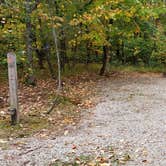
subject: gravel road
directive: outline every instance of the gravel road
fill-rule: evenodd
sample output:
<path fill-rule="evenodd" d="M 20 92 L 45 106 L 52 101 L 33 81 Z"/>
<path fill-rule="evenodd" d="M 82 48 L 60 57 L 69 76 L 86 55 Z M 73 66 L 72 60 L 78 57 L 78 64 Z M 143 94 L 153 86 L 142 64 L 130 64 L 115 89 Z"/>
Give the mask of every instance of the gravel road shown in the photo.
<path fill-rule="evenodd" d="M 100 94 L 101 99 L 98 105 L 92 109 L 85 112 L 80 123 L 77 127 L 70 127 L 69 132 L 65 132 L 65 135 L 56 137 L 50 137 L 50 139 L 24 138 L 9 142 L 10 146 L 8 150 L 0 150 L 0 166 L 32 166 L 30 165 L 39 166 L 47 166 L 53 160 L 59 159 L 65 161 L 75 156 L 86 155 L 102 153 L 102 149 L 112 145 L 116 149 L 117 153 L 127 153 L 131 155 L 132 160 L 127 163 L 128 166 L 166 166 L 166 79 L 159 75 L 148 75 L 144 74 L 142 75 L 139 74 L 135 75 L 123 75 L 123 77 L 113 78 L 100 81 L 97 88 L 101 89 Z"/>

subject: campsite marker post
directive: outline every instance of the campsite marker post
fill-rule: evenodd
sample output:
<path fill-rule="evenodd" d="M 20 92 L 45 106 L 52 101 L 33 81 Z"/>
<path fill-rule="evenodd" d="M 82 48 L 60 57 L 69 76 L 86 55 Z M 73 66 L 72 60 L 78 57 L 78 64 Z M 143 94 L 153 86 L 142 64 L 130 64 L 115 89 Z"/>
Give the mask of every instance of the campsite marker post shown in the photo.
<path fill-rule="evenodd" d="M 19 123 L 19 117 L 18 102 L 17 87 L 18 89 L 17 84 L 17 72 L 16 55 L 12 52 L 11 52 L 7 54 L 8 67 L 8 71 L 9 87 L 9 93 L 10 105 L 10 109 L 9 109 L 11 116 L 11 124 L 14 125 L 18 123 Z"/>

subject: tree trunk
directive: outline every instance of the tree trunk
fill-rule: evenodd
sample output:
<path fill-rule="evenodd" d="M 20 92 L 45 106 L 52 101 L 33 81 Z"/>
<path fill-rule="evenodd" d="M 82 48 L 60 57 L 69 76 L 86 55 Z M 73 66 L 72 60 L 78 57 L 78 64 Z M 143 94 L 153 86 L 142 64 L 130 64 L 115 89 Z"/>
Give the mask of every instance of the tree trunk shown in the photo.
<path fill-rule="evenodd" d="M 86 63 L 89 64 L 90 62 L 90 54 L 91 48 L 90 50 L 91 45 L 89 41 L 88 41 L 86 46 L 87 54 L 87 58 Z"/>
<path fill-rule="evenodd" d="M 26 82 L 30 85 L 36 85 L 36 80 L 34 74 L 33 60 L 32 51 L 32 32 L 31 17 L 30 15 L 32 11 L 31 10 L 31 4 L 30 6 L 31 1 L 29 0 L 27 0 L 26 3 L 26 15 L 27 13 L 26 18 L 26 41 L 27 39 L 26 46 L 27 53 L 28 65 L 28 75 L 26 79 Z"/>
<path fill-rule="evenodd" d="M 103 46 L 103 62 L 102 67 L 100 71 L 100 75 L 108 74 L 109 72 L 109 59 L 110 61 L 109 52 L 109 47 L 107 46 Z"/>
<path fill-rule="evenodd" d="M 44 67 L 43 62 L 45 57 L 48 65 L 48 68 L 50 72 L 52 78 L 55 79 L 55 75 L 52 65 L 50 58 L 50 45 L 48 41 L 48 36 L 44 33 L 42 27 L 43 29 L 42 24 L 42 22 L 40 18 L 38 18 L 40 27 L 40 36 L 42 40 L 41 39 L 42 43 L 42 47 L 39 49 L 37 49 L 38 59 L 40 68 L 43 68 Z"/>
<path fill-rule="evenodd" d="M 43 65 L 44 57 L 44 51 L 41 49 L 45 49 L 43 48 L 39 49 L 36 49 L 36 51 L 38 59 L 38 64 L 40 69 L 44 69 L 44 63 Z"/>
<path fill-rule="evenodd" d="M 58 44 L 58 35 L 57 35 L 55 27 L 53 25 L 54 25 L 54 21 L 52 20 L 52 33 L 55 47 L 56 53 L 57 62 L 58 70 L 58 86 L 57 91 L 59 95 L 60 93 L 62 88 L 61 79 L 61 69 L 60 54 Z M 49 6 L 49 9 L 51 9 L 51 7 L 53 6 L 52 2 L 54 1 L 49 0 L 48 2 Z M 51 17 L 55 16 L 54 15 L 52 10 L 51 10 L 50 11 Z M 57 2 L 55 1 L 54 3 L 56 8 L 57 8 Z M 58 12 L 57 9 L 56 10 L 56 12 Z"/>
<path fill-rule="evenodd" d="M 98 62 L 99 58 L 99 55 L 97 50 L 96 49 L 94 55 L 95 53 L 95 62 Z"/>
<path fill-rule="evenodd" d="M 58 41 L 56 32 L 54 27 L 53 26 L 52 30 L 54 41 L 54 42 L 56 49 L 57 64 L 58 66 L 58 92 L 60 92 L 62 87 L 61 82 L 61 68 L 60 57 L 58 45 Z"/>

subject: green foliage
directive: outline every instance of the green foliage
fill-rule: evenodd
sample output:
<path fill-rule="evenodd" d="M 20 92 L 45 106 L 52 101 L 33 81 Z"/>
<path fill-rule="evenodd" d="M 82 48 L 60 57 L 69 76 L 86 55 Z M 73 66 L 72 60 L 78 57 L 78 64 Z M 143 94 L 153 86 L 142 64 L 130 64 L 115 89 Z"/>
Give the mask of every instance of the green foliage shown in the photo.
<path fill-rule="evenodd" d="M 42 55 L 45 62 L 47 58 L 46 55 L 49 48 L 50 60 L 51 62 L 55 61 L 55 48 L 54 46 L 51 28 L 55 26 L 57 33 L 62 65 L 68 63 L 102 62 L 103 46 L 107 45 L 110 49 L 112 63 L 122 64 L 147 65 L 158 65 L 166 63 L 166 44 L 166 23 L 165 18 L 166 14 L 166 10 L 164 1 L 158 0 L 154 1 L 144 0 L 100 0 L 96 1 L 86 0 L 64 0 L 48 1 L 44 0 L 40 1 L 32 0 L 30 2 L 30 14 L 27 15 L 26 10 L 28 1 L 22 0 L 10 1 L 4 0 L 0 6 L 0 58 L 0 65 L 6 65 L 6 53 L 12 50 L 17 54 L 18 64 L 24 64 L 26 71 L 26 67 L 28 63 L 34 63 L 34 68 L 38 67 L 37 62 L 41 60 Z M 27 49 L 27 32 L 26 25 L 29 21 L 31 25 L 31 30 L 30 39 L 32 43 L 31 50 L 33 53 L 33 61 L 28 62 Z M 41 54 L 39 55 L 35 50 L 39 50 Z"/>

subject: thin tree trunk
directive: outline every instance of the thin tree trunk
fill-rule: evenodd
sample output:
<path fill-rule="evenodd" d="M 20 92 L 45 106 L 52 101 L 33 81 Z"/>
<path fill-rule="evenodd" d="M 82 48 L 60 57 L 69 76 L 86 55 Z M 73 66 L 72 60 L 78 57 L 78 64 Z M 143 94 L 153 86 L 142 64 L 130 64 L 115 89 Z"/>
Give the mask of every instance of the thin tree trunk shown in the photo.
<path fill-rule="evenodd" d="M 123 60 L 123 58 L 120 53 L 120 44 L 118 42 L 116 45 L 116 56 L 120 63 L 120 61 L 124 61 Z M 124 62 L 122 62 L 122 63 L 123 63 Z"/>
<path fill-rule="evenodd" d="M 94 51 L 95 57 L 95 62 L 98 62 L 99 58 L 99 55 L 97 50 Z"/>
<path fill-rule="evenodd" d="M 47 112 L 47 114 L 50 114 L 54 108 L 55 106 L 55 105 L 59 103 L 58 98 L 59 95 L 61 91 L 61 69 L 60 58 L 58 46 L 58 41 L 56 32 L 54 27 L 52 28 L 52 32 L 54 39 L 54 41 L 56 49 L 56 54 L 58 65 L 58 84 L 57 95 L 53 102 L 52 106 L 51 107 Z"/>
<path fill-rule="evenodd" d="M 54 26 L 52 29 L 52 33 L 54 38 L 54 42 L 56 50 L 57 63 L 58 67 L 58 90 L 60 93 L 61 89 L 61 71 L 60 56 L 58 46 L 58 41 L 56 32 Z"/>
<path fill-rule="evenodd" d="M 60 93 L 62 88 L 61 79 L 61 68 L 60 55 L 58 45 L 58 36 L 56 32 L 55 27 L 53 27 L 54 23 L 54 21 L 52 21 L 52 33 L 54 41 L 56 52 L 57 63 L 58 69 L 58 90 L 57 88 L 58 94 Z M 51 12 L 54 12 L 50 10 L 51 8 L 53 5 L 51 0 L 48 1 L 49 7 L 49 8 L 51 16 L 52 17 L 53 17 L 53 13 Z M 54 3 L 56 8 L 56 13 L 57 11 L 57 2 Z M 54 106 L 54 105 L 53 103 L 52 109 L 51 108 L 49 112 L 52 110 Z M 56 103 L 55 101 L 54 103 Z"/>

